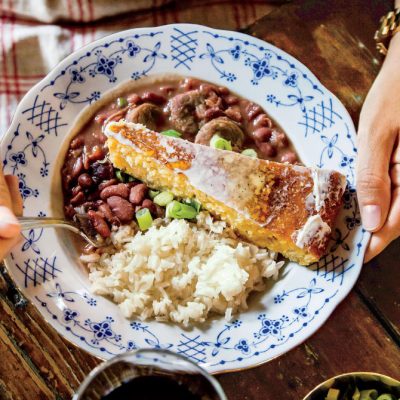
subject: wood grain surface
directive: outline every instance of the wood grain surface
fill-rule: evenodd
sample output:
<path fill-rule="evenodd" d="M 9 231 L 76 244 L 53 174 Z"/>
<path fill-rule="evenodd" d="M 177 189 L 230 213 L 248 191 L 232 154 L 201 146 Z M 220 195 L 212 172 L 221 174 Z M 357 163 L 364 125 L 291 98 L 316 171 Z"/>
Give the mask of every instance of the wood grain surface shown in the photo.
<path fill-rule="evenodd" d="M 300 399 L 317 384 L 331 376 L 346 372 L 359 370 L 380 372 L 400 379 L 400 260 L 400 242 L 396 241 L 377 258 L 365 266 L 355 290 L 346 298 L 320 330 L 302 345 L 267 364 L 245 371 L 217 376 L 230 400 L 255 399 L 271 400 L 282 399 Z M 379 69 L 380 60 L 375 51 L 372 37 L 380 16 L 392 7 L 392 1 L 362 0 L 333 0 L 319 1 L 303 0 L 284 5 L 247 29 L 248 33 L 270 42 L 290 53 L 310 68 L 326 87 L 338 96 L 348 109 L 356 124 L 361 106 L 368 90 Z M 69 399 L 85 376 L 99 363 L 97 359 L 71 345 L 48 326 L 35 308 L 23 302 L 4 273 L 0 279 L 0 399 Z"/>

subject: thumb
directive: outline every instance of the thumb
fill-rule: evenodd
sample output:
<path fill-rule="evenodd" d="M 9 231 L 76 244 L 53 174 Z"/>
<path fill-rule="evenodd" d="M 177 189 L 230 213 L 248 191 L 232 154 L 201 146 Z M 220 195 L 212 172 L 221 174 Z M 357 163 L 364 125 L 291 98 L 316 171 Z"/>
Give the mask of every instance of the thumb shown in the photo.
<path fill-rule="evenodd" d="M 391 196 L 390 187 L 389 164 L 393 143 L 390 136 L 381 135 L 369 132 L 366 134 L 359 133 L 358 141 L 359 145 L 357 168 L 357 195 L 360 207 L 362 221 L 365 229 L 372 232 L 376 232 L 382 227 L 386 220 L 390 206 Z"/>
<path fill-rule="evenodd" d="M 0 238 L 14 238 L 18 233 L 20 229 L 18 221 L 14 215 L 11 210 L 12 201 L 7 183 L 1 171 L 0 172 Z"/>

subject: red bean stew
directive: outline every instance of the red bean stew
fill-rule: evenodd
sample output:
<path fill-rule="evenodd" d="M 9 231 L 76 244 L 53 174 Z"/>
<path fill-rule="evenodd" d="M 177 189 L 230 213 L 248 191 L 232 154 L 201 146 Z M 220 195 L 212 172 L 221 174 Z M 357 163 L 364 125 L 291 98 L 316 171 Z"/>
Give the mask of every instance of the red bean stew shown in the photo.
<path fill-rule="evenodd" d="M 89 229 L 105 238 L 110 236 L 112 226 L 130 223 L 134 218 L 135 213 L 142 208 L 148 208 L 153 217 L 163 217 L 164 209 L 153 202 L 146 185 L 116 170 L 107 159 L 106 137 L 102 132 L 103 126 L 110 121 L 125 119 L 130 122 L 142 123 L 150 129 L 160 131 L 172 129 L 179 132 L 182 138 L 201 144 L 208 145 L 215 134 L 231 142 L 233 151 L 241 152 L 246 149 L 254 149 L 259 158 L 281 162 L 298 163 L 298 157 L 284 132 L 275 125 L 261 106 L 231 93 L 229 89 L 191 78 L 170 80 L 150 84 L 115 100 L 101 109 L 99 113 L 71 140 L 62 169 L 62 178 L 65 212 L 66 218 L 73 219 L 76 214 L 88 216 L 84 221 L 80 218 L 79 222 Z"/>

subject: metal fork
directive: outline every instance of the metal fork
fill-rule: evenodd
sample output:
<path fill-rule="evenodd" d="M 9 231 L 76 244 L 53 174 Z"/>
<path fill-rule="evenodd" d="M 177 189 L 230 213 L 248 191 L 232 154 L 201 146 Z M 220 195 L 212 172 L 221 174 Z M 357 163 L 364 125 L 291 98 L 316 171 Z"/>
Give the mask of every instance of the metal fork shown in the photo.
<path fill-rule="evenodd" d="M 105 245 L 106 243 L 99 240 L 93 237 L 91 237 L 80 228 L 76 223 L 62 219 L 47 217 L 18 217 L 19 222 L 22 230 L 27 230 L 31 229 L 44 228 L 54 227 L 67 229 L 79 235 L 86 241 L 91 245 L 97 248 Z"/>

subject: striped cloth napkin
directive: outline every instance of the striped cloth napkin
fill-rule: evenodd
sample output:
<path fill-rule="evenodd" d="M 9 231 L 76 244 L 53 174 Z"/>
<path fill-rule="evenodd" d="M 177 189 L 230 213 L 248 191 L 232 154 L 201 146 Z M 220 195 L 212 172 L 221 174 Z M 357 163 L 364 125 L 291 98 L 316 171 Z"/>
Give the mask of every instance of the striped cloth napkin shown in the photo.
<path fill-rule="evenodd" d="M 175 1 L 171 0 L 0 0 L 0 138 L 6 132 L 17 104 L 22 97 L 36 82 L 42 78 L 61 60 L 72 52 L 96 39 L 115 32 L 135 27 L 154 26 L 178 22 L 198 23 L 217 28 L 236 30 L 243 28 L 275 8 L 276 0 L 271 3 L 258 0 L 179 0 Z"/>

